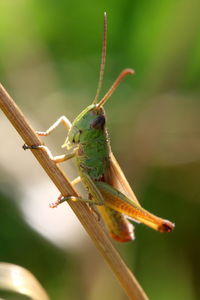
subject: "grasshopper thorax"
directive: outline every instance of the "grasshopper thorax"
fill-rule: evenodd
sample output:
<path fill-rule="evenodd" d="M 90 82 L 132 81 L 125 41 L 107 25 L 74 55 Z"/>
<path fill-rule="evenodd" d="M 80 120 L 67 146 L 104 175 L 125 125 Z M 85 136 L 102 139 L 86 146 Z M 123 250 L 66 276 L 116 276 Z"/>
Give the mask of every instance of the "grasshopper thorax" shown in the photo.
<path fill-rule="evenodd" d="M 79 144 L 79 143 L 83 143 L 88 142 L 88 141 L 91 136 L 94 137 L 100 133 L 104 131 L 106 118 L 105 113 L 105 111 L 103 107 L 99 107 L 98 104 L 91 104 L 78 115 L 74 121 L 73 120 L 72 126 L 68 133 L 67 139 L 62 147 L 67 147 L 67 149 L 69 149 Z"/>

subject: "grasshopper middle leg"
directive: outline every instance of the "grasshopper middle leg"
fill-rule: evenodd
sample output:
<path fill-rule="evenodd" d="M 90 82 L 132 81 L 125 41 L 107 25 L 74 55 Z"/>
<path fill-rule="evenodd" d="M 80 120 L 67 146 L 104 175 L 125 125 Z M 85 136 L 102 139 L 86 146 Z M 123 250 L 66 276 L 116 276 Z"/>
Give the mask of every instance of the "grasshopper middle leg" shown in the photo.
<path fill-rule="evenodd" d="M 74 157 L 75 155 L 75 148 L 73 152 L 69 154 L 65 154 L 56 156 L 53 156 L 50 150 L 47 146 L 41 145 L 33 145 L 31 146 L 23 145 L 23 148 L 24 150 L 29 149 L 40 149 L 46 151 L 46 152 L 50 159 L 56 163 L 60 163 L 70 159 Z"/>

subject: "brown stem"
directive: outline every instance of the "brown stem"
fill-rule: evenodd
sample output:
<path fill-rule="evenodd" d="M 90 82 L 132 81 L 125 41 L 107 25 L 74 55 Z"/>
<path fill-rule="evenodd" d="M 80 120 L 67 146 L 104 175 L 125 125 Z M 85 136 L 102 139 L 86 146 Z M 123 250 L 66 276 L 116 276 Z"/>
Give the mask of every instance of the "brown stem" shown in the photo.
<path fill-rule="evenodd" d="M 122 286 L 129 298 L 135 300 L 147 300 L 148 298 L 145 294 L 142 288 L 130 270 L 126 265 L 112 244 L 109 238 L 95 217 L 91 212 L 86 204 L 82 202 L 69 202 L 70 206 L 90 236 L 97 248 L 103 256 Z M 0 107 L 27 145 L 40 145 L 41 141 L 40 140 L 20 110 L 0 83 Z M 68 196 L 70 195 L 79 196 L 70 183 L 63 171 L 52 161 L 49 158 L 45 151 L 41 151 L 31 150 L 33 154 L 57 187 L 63 196 Z"/>

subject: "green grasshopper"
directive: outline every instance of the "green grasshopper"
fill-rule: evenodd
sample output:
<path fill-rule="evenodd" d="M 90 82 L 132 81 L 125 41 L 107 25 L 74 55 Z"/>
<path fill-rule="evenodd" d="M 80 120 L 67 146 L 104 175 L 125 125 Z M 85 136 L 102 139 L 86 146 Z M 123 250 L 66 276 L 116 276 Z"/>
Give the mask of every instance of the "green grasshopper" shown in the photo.
<path fill-rule="evenodd" d="M 70 200 L 75 201 L 84 201 L 92 205 L 96 205 L 100 214 L 110 233 L 113 239 L 122 242 L 130 241 L 134 239 L 134 227 L 128 220 L 128 218 L 132 219 L 137 222 L 141 222 L 154 229 L 161 232 L 171 232 L 175 225 L 169 221 L 160 218 L 154 215 L 142 208 L 132 190 L 113 154 L 112 153 L 108 134 L 106 126 L 106 118 L 103 106 L 124 77 L 135 72 L 131 69 L 127 69 L 123 70 L 104 97 L 98 103 L 98 98 L 102 83 L 105 64 L 106 48 L 106 30 L 107 24 L 106 15 L 104 12 L 104 29 L 102 53 L 99 82 L 96 95 L 92 104 L 82 111 L 72 123 L 64 116 L 60 117 L 46 132 L 36 132 L 40 136 L 48 136 L 61 122 L 66 126 L 68 133 L 65 143 L 62 147 L 72 151 L 69 154 L 53 157 L 49 149 L 45 146 L 26 146 L 26 148 L 44 149 L 56 163 L 62 162 L 75 157 L 79 175 L 71 184 L 75 184 L 81 181 L 88 192 L 88 199 L 84 199 L 72 196 L 66 197 L 60 196 L 57 201 L 51 207 L 55 207 L 62 202 Z"/>

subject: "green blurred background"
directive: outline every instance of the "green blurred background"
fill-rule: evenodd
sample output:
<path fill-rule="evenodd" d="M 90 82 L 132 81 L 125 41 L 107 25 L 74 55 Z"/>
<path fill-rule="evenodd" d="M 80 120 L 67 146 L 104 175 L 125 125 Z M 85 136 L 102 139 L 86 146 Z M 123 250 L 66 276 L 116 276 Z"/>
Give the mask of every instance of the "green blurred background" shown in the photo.
<path fill-rule="evenodd" d="M 126 78 L 106 105 L 108 124 L 113 150 L 142 205 L 151 212 L 175 222 L 177 228 L 170 234 L 161 234 L 136 223 L 136 241 L 126 244 L 115 244 L 127 263 L 134 272 L 150 299 L 159 300 L 178 299 L 189 300 L 200 299 L 200 262 L 199 258 L 200 248 L 199 234 L 200 230 L 200 189 L 199 185 L 200 169 L 200 106 L 199 102 L 200 86 L 200 0 L 188 0 L 176 1 L 172 0 L 134 1 L 129 0 L 85 1 L 0 0 L 0 80 L 30 120 L 35 129 L 44 130 L 60 116 L 64 114 L 71 120 L 85 107 L 91 103 L 95 94 L 98 80 L 101 51 L 103 20 L 103 11 L 107 10 L 108 22 L 108 45 L 103 89 L 101 95 L 105 93 L 121 70 L 125 67 L 135 68 L 136 75 Z M 1 215 L 0 238 L 0 260 L 21 265 L 29 269 L 38 278 L 53 300 L 76 299 L 90 300 L 109 299 L 127 299 L 110 271 L 66 205 L 61 206 L 56 210 L 49 210 L 48 203 L 56 199 L 58 192 L 36 162 L 32 154 L 21 149 L 23 142 L 1 112 L 0 197 Z M 60 148 L 66 134 L 62 127 L 45 141 L 57 155 L 62 152 Z M 71 178 L 75 178 L 74 166 L 67 163 L 62 165 Z"/>

